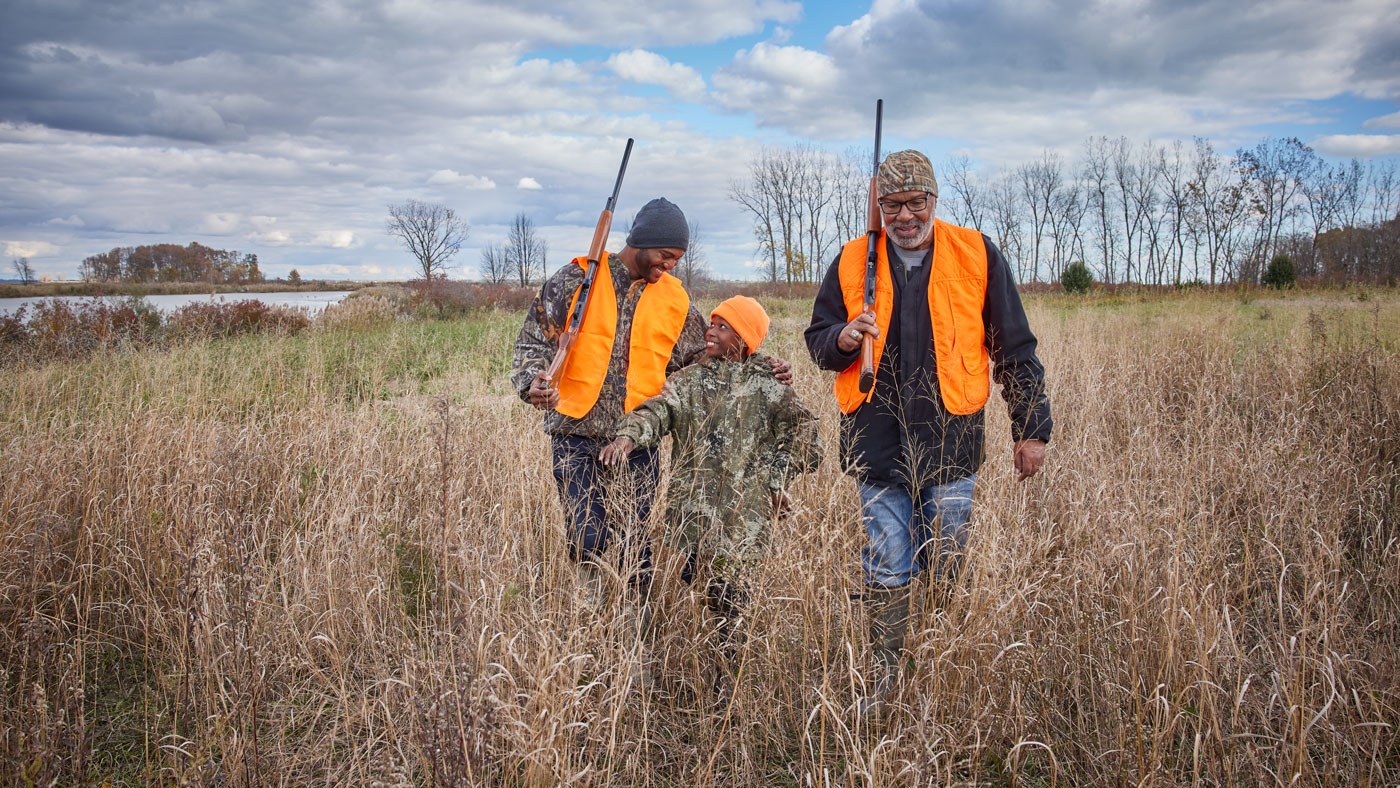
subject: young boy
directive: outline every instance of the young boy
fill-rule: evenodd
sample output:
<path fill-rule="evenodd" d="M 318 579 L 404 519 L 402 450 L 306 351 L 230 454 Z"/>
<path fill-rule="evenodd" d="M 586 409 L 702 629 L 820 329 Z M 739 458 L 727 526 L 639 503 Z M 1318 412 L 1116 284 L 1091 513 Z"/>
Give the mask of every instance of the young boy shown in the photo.
<path fill-rule="evenodd" d="M 711 314 L 703 359 L 671 375 L 661 392 L 619 419 L 616 439 L 599 453 L 605 466 L 622 462 L 633 448 L 656 446 L 667 433 L 673 436 L 670 482 L 667 497 L 665 545 L 688 555 L 682 578 L 689 584 L 699 576 L 705 582 L 705 605 L 718 616 L 723 655 L 731 661 L 737 650 L 736 621 L 748 603 L 744 576 L 770 546 L 772 518 L 785 508 L 784 485 L 792 475 L 817 469 L 822 451 L 815 418 L 801 403 L 792 387 L 777 383 L 768 357 L 756 352 L 768 332 L 769 318 L 757 300 L 740 295 L 722 302 Z"/>

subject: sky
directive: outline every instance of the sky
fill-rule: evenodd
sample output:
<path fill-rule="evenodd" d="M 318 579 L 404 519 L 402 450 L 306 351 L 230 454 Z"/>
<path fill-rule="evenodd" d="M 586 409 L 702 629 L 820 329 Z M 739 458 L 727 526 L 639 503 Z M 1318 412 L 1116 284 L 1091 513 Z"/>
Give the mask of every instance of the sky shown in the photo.
<path fill-rule="evenodd" d="M 835 152 L 871 144 L 875 99 L 884 99 L 883 149 L 919 148 L 936 164 L 963 154 L 988 171 L 1038 158 L 1046 149 L 1075 160 L 1088 136 L 1124 136 L 1135 143 L 1204 137 L 1226 153 L 1269 136 L 1296 136 L 1326 157 L 1392 160 L 1400 154 L 1400 4 L 1390 0 L 1085 0 L 875 0 L 872 4 L 752 0 L 462 0 L 3 0 L 0 4 L 0 240 L 6 269 L 20 255 L 40 274 L 76 279 L 82 258 L 120 246 L 191 242 L 258 255 L 264 273 L 275 278 L 295 268 L 304 278 L 407 279 L 415 261 L 385 230 L 389 205 L 413 199 L 450 206 L 472 226 L 451 275 L 474 278 L 483 246 L 501 243 L 515 214 L 528 214 L 549 245 L 551 270 L 585 251 L 614 180 L 626 138 L 636 138 L 609 247 L 620 249 L 625 223 L 649 198 L 667 196 L 700 228 L 709 267 L 721 278 L 755 278 L 757 253 L 749 219 L 726 195 L 762 146 L 803 142 Z"/>

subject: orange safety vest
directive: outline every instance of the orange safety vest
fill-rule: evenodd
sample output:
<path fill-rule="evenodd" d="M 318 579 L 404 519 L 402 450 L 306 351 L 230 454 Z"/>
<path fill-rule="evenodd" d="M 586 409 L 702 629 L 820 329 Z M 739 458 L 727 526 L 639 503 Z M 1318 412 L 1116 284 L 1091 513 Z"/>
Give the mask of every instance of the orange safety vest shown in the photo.
<path fill-rule="evenodd" d="M 990 395 L 989 361 L 982 318 L 988 275 L 988 263 L 984 239 L 979 231 L 952 225 L 934 218 L 934 249 L 927 296 L 930 314 L 938 380 L 943 402 L 950 414 L 973 415 L 983 407 Z M 850 320 L 862 312 L 867 248 L 866 238 L 858 238 L 844 245 L 839 262 L 840 285 Z M 873 362 L 877 373 L 891 318 L 893 291 L 884 233 L 882 229 L 878 242 L 878 260 L 874 310 L 879 334 L 873 341 Z M 859 390 L 859 359 L 835 378 L 834 392 L 841 411 L 849 415 L 872 397 L 875 388 L 863 395 Z"/>
<path fill-rule="evenodd" d="M 659 393 L 666 379 L 666 367 L 685 322 L 690 306 L 689 297 L 678 279 L 667 273 L 657 283 L 644 285 L 631 325 L 626 385 L 625 412 L 629 412 L 648 398 Z M 577 338 L 561 371 L 556 386 L 561 397 L 556 411 L 574 418 L 583 418 L 595 405 L 604 381 L 612 354 L 617 326 L 618 307 L 608 262 L 609 255 L 604 252 L 591 297 Z M 572 300 L 567 314 L 571 315 L 582 288 L 581 284 Z M 586 270 L 588 263 L 586 256 L 571 261 Z"/>

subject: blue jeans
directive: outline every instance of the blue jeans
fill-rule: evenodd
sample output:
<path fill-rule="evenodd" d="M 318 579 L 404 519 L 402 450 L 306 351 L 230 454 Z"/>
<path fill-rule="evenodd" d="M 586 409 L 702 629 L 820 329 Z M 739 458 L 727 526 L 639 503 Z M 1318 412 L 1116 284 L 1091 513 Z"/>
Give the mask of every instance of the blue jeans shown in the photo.
<path fill-rule="evenodd" d="M 956 572 L 967 542 L 976 474 L 950 483 L 923 488 L 915 497 L 906 488 L 859 484 L 863 517 L 869 542 L 862 552 L 866 587 L 898 588 L 909 584 L 923 569 L 932 569 L 936 577 L 947 578 Z"/>
<path fill-rule="evenodd" d="M 555 435 L 551 437 L 553 457 L 553 471 L 565 515 L 570 554 L 573 559 L 598 561 L 609 546 L 615 529 L 620 532 L 623 547 L 618 552 L 616 564 L 620 570 L 633 572 L 628 582 L 645 586 L 650 580 L 652 565 L 651 549 L 645 529 L 657 492 L 659 476 L 659 451 L 655 448 L 635 450 L 628 455 L 626 466 L 605 467 L 598 458 L 599 453 L 610 441 L 575 435 Z"/>

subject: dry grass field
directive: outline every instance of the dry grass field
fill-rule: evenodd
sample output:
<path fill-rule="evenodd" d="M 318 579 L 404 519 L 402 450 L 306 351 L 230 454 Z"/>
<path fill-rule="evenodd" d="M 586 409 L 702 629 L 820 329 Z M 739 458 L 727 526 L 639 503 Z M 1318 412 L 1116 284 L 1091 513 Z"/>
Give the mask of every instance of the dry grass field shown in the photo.
<path fill-rule="evenodd" d="M 821 416 L 829 452 L 824 469 L 796 482 L 793 518 L 778 524 L 732 700 L 716 705 L 701 609 L 671 570 L 658 577 L 651 688 L 639 692 L 622 680 L 636 655 L 614 616 L 593 617 L 578 604 L 539 418 L 510 393 L 506 375 L 520 315 L 498 311 L 459 321 L 329 320 L 295 336 L 246 335 L 3 368 L 0 426 L 0 785 L 615 786 L 1177 786 L 1397 785 L 1400 774 L 1400 301 L 1393 289 L 1242 297 L 1217 294 L 1078 300 L 1046 295 L 1028 298 L 1057 424 L 1046 468 L 1027 484 L 1013 481 L 1006 410 L 994 394 L 966 576 L 942 609 L 921 594 L 914 614 L 908 680 L 888 718 L 869 724 L 853 712 L 866 662 L 858 554 L 862 539 L 853 484 L 836 470 L 836 407 L 800 342 L 808 304 L 771 300 L 773 351 L 794 361 L 800 394 Z"/>

